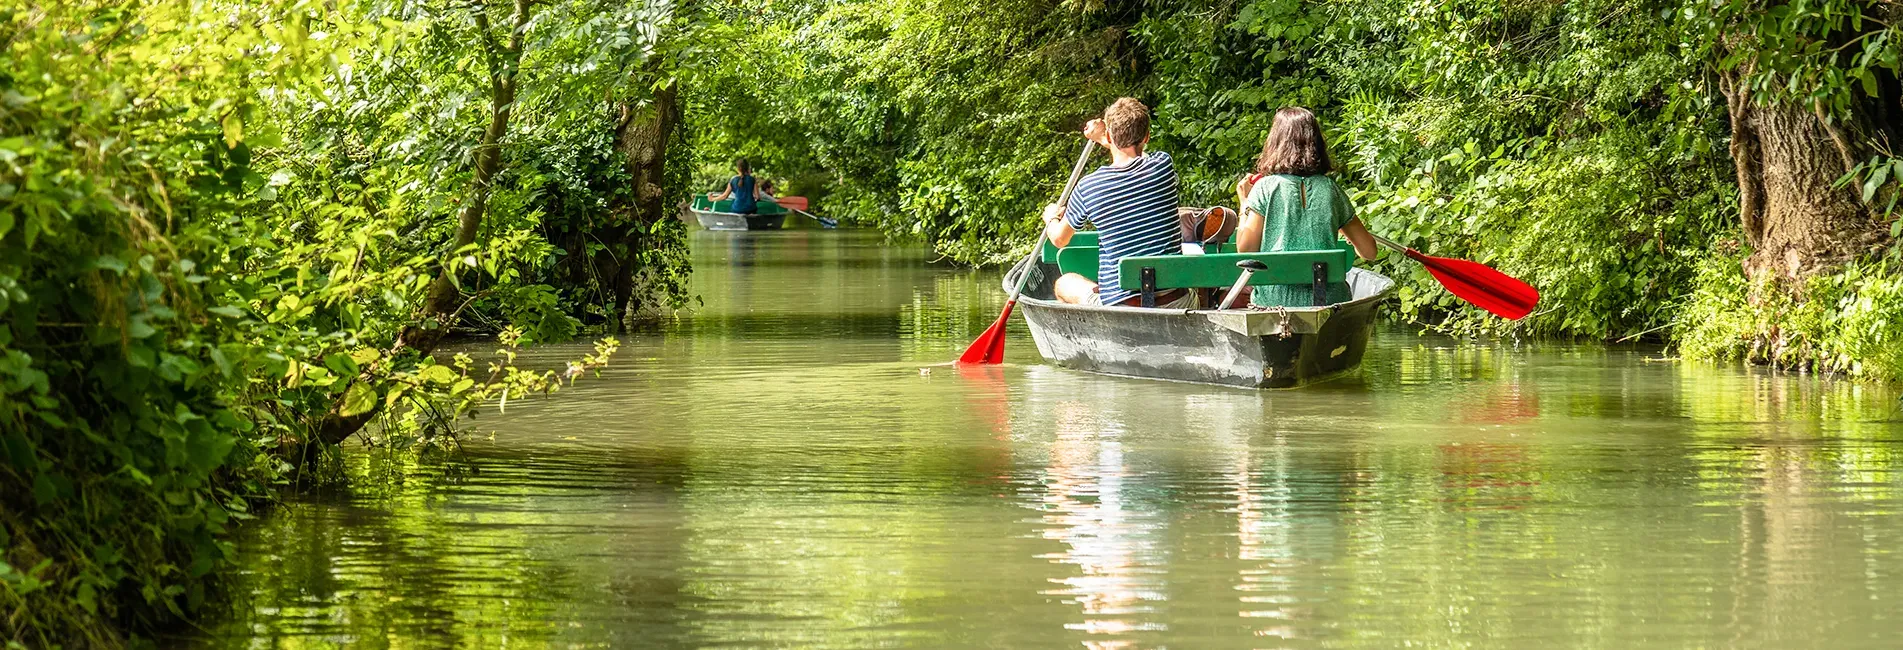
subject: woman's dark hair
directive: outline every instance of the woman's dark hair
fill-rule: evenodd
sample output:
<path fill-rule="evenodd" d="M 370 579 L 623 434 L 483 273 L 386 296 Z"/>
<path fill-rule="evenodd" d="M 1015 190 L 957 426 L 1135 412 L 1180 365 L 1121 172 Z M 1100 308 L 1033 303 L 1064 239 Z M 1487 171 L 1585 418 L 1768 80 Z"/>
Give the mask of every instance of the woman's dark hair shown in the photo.
<path fill-rule="evenodd" d="M 1289 107 L 1278 110 L 1255 167 L 1256 173 L 1265 175 L 1284 174 L 1299 176 L 1315 176 L 1332 172 L 1333 164 L 1318 121 L 1309 110 L 1298 107 Z"/>
<path fill-rule="evenodd" d="M 736 164 L 736 166 L 739 176 L 746 176 L 750 175 L 750 167 L 748 161 L 744 158 L 738 158 Z"/>

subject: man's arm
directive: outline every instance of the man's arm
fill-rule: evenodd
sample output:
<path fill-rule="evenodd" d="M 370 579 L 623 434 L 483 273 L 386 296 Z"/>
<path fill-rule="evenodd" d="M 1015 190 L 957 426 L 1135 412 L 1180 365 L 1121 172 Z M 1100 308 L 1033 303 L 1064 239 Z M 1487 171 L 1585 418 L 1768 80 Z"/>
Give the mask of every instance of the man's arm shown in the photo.
<path fill-rule="evenodd" d="M 1056 204 L 1048 204 L 1044 209 L 1042 217 L 1045 223 L 1045 235 L 1054 245 L 1060 248 L 1066 246 L 1076 232 L 1064 217 L 1064 208 Z"/>
<path fill-rule="evenodd" d="M 1114 149 L 1109 137 L 1109 132 L 1102 118 L 1089 120 L 1083 127 L 1083 134 L 1089 140 L 1108 149 Z"/>

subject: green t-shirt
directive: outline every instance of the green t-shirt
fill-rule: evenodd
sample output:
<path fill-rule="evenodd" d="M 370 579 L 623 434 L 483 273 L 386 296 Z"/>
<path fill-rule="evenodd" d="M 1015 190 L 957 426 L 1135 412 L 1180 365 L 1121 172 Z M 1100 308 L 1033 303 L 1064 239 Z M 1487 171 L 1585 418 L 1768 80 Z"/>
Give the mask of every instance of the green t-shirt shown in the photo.
<path fill-rule="evenodd" d="M 1255 183 L 1244 206 L 1263 215 L 1264 223 L 1261 250 L 1265 252 L 1333 249 L 1339 246 L 1337 231 L 1354 218 L 1354 208 L 1343 191 L 1327 176 L 1272 175 L 1263 177 Z M 1312 288 L 1307 285 L 1267 285 L 1254 288 L 1252 303 L 1263 306 L 1312 307 Z M 1352 296 L 1348 284 L 1337 282 L 1328 287 L 1330 303 L 1346 302 Z"/>

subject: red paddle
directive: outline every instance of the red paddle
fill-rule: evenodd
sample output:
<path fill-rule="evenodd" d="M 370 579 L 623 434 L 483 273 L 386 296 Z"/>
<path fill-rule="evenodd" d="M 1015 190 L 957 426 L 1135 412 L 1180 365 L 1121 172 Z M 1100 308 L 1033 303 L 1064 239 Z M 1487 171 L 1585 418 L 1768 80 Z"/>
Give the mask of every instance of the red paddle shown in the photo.
<path fill-rule="evenodd" d="M 777 205 L 792 210 L 804 211 L 809 209 L 809 202 L 806 197 L 796 196 L 788 196 L 784 197 L 776 197 L 774 200 Z"/>
<path fill-rule="evenodd" d="M 1375 240 L 1381 244 L 1401 252 L 1408 257 L 1422 264 L 1447 290 L 1463 300 L 1505 319 L 1518 320 L 1532 312 L 1538 304 L 1539 292 L 1524 282 L 1484 265 L 1470 261 L 1429 256 L 1376 235 Z"/>
<path fill-rule="evenodd" d="M 1003 363 L 1006 325 L 1031 273 L 1030 266 L 1026 265 L 1025 270 L 997 320 L 971 344 L 958 360 L 959 364 L 998 364 Z M 1078 182 L 1094 148 L 1095 142 L 1087 140 L 1082 153 L 1076 163 L 1058 201 L 1058 206 L 1066 205 L 1069 197 Z M 1038 239 L 1026 262 L 1038 256 L 1045 240 L 1045 229 L 1040 226 Z"/>

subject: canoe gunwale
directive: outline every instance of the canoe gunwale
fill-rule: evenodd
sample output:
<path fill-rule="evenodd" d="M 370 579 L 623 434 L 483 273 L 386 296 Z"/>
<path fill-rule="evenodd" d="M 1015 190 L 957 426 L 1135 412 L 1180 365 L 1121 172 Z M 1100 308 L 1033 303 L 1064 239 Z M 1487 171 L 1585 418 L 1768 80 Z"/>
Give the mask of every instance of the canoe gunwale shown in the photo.
<path fill-rule="evenodd" d="M 1351 269 L 1348 276 L 1351 281 L 1358 279 L 1376 282 L 1377 286 L 1366 295 L 1344 302 L 1321 306 L 1269 308 L 1257 307 L 1218 309 L 1170 309 L 1120 305 L 1079 305 L 1021 294 L 1020 303 L 1058 311 L 1102 312 L 1155 315 L 1200 315 L 1217 325 L 1248 336 L 1280 335 L 1280 330 L 1264 330 L 1257 326 L 1261 320 L 1279 319 L 1284 312 L 1289 316 L 1289 334 L 1314 333 L 1324 326 L 1331 315 L 1339 311 L 1382 300 L 1394 292 L 1397 286 L 1390 278 L 1365 269 Z M 1029 267 L 1020 264 L 1004 277 L 1002 287 L 1007 294 L 1015 288 L 1018 275 Z"/>

